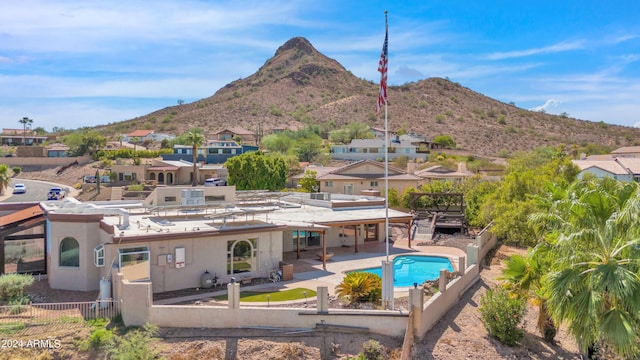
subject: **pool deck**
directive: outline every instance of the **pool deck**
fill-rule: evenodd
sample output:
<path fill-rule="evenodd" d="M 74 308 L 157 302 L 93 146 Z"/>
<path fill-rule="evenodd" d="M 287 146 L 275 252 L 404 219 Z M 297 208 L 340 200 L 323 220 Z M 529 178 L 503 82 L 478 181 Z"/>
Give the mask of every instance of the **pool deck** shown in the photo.
<path fill-rule="evenodd" d="M 301 252 L 298 260 L 295 252 L 288 252 L 283 254 L 283 263 L 293 264 L 294 274 L 294 280 L 248 286 L 243 286 L 241 290 L 278 291 L 296 288 L 316 289 L 319 285 L 328 287 L 329 295 L 335 295 L 335 287 L 343 280 L 345 272 L 360 269 L 380 266 L 387 257 L 387 243 L 371 243 L 359 244 L 357 254 L 353 246 L 345 247 L 328 248 L 326 253 L 334 253 L 333 257 L 326 263 L 326 272 L 323 268 L 323 264 L 316 255 L 317 249 Z M 399 239 L 388 245 L 390 261 L 399 254 L 417 254 L 448 257 L 457 271 L 458 267 L 458 256 L 466 256 L 465 252 L 457 248 L 442 246 L 417 245 L 414 243 L 410 249 L 406 239 Z M 153 304 L 173 304 L 210 298 L 210 297 L 226 293 L 226 288 L 217 291 L 157 301 Z M 408 296 L 408 288 L 396 288 L 394 292 L 394 297 Z"/>

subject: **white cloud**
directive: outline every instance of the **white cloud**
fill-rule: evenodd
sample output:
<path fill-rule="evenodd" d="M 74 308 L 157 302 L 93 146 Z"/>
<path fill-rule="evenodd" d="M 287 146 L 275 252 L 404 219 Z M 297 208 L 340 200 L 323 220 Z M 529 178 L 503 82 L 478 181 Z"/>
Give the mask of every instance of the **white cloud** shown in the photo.
<path fill-rule="evenodd" d="M 560 105 L 562 102 L 558 100 L 554 99 L 548 99 L 543 105 L 537 106 L 528 110 L 533 111 L 541 111 L 550 112 L 550 110 L 557 109 Z"/>
<path fill-rule="evenodd" d="M 487 55 L 487 58 L 491 60 L 498 60 L 523 57 L 541 54 L 554 53 L 575 50 L 584 48 L 585 40 L 577 40 L 579 41 L 566 42 L 562 42 L 548 46 L 540 48 L 533 48 L 524 50 L 505 52 L 498 52 Z"/>

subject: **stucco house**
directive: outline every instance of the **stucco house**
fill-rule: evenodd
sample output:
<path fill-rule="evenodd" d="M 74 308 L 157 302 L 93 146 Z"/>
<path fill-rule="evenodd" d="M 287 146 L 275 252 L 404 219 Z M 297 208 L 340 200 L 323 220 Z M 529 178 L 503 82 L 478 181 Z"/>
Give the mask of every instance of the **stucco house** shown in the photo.
<path fill-rule="evenodd" d="M 233 140 L 208 140 L 205 145 L 202 146 L 197 149 L 197 161 L 201 163 L 210 164 L 223 164 L 229 158 L 249 152 L 258 150 L 258 146 L 246 145 L 241 145 Z M 162 159 L 166 161 L 193 161 L 193 150 L 192 146 L 184 145 L 174 145 L 173 154 L 162 154 Z"/>
<path fill-rule="evenodd" d="M 362 160 L 340 167 L 310 167 L 306 169 L 316 171 L 316 179 L 318 182 L 318 191 L 324 193 L 353 195 L 374 192 L 382 193 L 385 189 L 385 168 L 384 163 L 370 160 Z M 412 174 L 408 174 L 400 169 L 390 166 L 388 170 L 389 177 L 388 178 L 389 188 L 401 192 L 407 187 L 418 187 L 424 180 L 420 177 Z M 304 172 L 291 178 L 295 187 L 299 181 L 304 176 Z"/>
<path fill-rule="evenodd" d="M 473 174 L 467 170 L 465 163 L 458 163 L 458 170 L 452 170 L 443 166 L 439 165 L 432 166 L 428 168 L 416 171 L 414 175 L 421 177 L 427 182 L 437 180 L 446 180 L 456 182 L 462 182 L 466 178 L 472 176 Z"/>
<path fill-rule="evenodd" d="M 330 154 L 331 158 L 339 160 L 371 160 L 384 159 L 385 155 L 385 144 L 384 137 L 380 138 L 379 137 L 372 139 L 354 139 L 348 144 L 336 144 L 330 146 Z M 426 160 L 430 151 L 428 144 L 424 139 L 404 134 L 406 135 L 394 136 L 389 135 L 388 158 L 392 160 L 398 157 L 404 156 L 410 159 L 415 159 Z"/>
<path fill-rule="evenodd" d="M 640 157 L 614 157 L 609 159 L 593 160 L 589 159 L 577 160 L 572 161 L 580 170 L 577 176 L 580 179 L 584 177 L 586 173 L 599 178 L 606 177 L 611 177 L 618 180 L 626 182 L 635 181 L 640 181 Z"/>
<path fill-rule="evenodd" d="M 610 153 L 612 157 L 621 158 L 626 158 L 630 157 L 635 158 L 640 158 L 640 146 L 629 146 L 627 147 L 622 147 L 615 150 Z"/>
<path fill-rule="evenodd" d="M 383 198 L 370 196 L 336 196 L 330 200 L 314 199 L 310 194 L 292 193 L 235 192 L 234 186 L 224 187 L 173 187 L 159 188 L 144 202 L 81 203 L 74 199 L 40 203 L 47 221 L 46 241 L 46 261 L 50 288 L 87 291 L 99 289 L 100 279 L 110 277 L 112 268 L 117 268 L 128 281 L 152 282 L 153 292 L 169 291 L 200 286 L 201 276 L 207 271 L 216 276 L 221 283 L 229 282 L 233 277 L 240 280 L 256 277 L 266 277 L 279 266 L 284 253 L 346 245 L 353 246 L 364 242 L 384 242 L 385 207 Z M 389 222 L 411 223 L 412 215 L 388 209 Z"/>
<path fill-rule="evenodd" d="M 226 128 L 211 132 L 209 136 L 217 140 L 235 140 L 239 138 L 241 143 L 250 143 L 255 144 L 256 140 L 256 133 L 252 131 L 245 129 L 241 127 L 235 127 L 231 128 Z"/>

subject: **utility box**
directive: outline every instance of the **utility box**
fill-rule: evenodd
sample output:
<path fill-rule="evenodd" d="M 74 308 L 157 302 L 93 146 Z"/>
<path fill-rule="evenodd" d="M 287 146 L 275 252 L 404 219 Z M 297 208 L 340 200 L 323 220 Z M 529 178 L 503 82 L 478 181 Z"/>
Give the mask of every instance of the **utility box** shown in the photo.
<path fill-rule="evenodd" d="M 175 248 L 175 268 L 177 269 L 184 268 L 186 263 L 186 259 L 185 248 L 183 247 L 178 247 L 180 248 Z"/>

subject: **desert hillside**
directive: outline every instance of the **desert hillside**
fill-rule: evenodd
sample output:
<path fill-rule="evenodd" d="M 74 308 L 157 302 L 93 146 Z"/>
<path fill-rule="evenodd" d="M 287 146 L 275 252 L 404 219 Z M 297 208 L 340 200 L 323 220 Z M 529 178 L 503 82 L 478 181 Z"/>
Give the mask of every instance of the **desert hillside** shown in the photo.
<path fill-rule="evenodd" d="M 226 85 L 210 97 L 191 103 L 168 107 L 137 118 L 100 127 L 107 134 L 125 133 L 137 129 L 153 129 L 157 132 L 180 133 L 197 126 L 208 132 L 239 126 L 256 133 L 267 134 L 274 128 L 295 128 L 309 124 L 320 125 L 330 130 L 354 121 L 364 122 L 373 127 L 383 127 L 384 119 L 377 119 L 374 113 L 379 84 L 358 78 L 336 61 L 321 54 L 305 38 L 297 37 L 286 42 L 254 74 Z M 422 81 L 389 87 L 388 121 L 390 130 L 402 129 L 430 138 L 444 134 L 453 136 L 460 148 L 479 155 L 503 155 L 519 150 L 529 150 L 541 146 L 573 145 L 582 146 L 590 143 L 613 148 L 637 144 L 640 129 L 613 125 L 529 111 L 490 98 L 449 80 L 440 78 L 429 78 Z"/>

